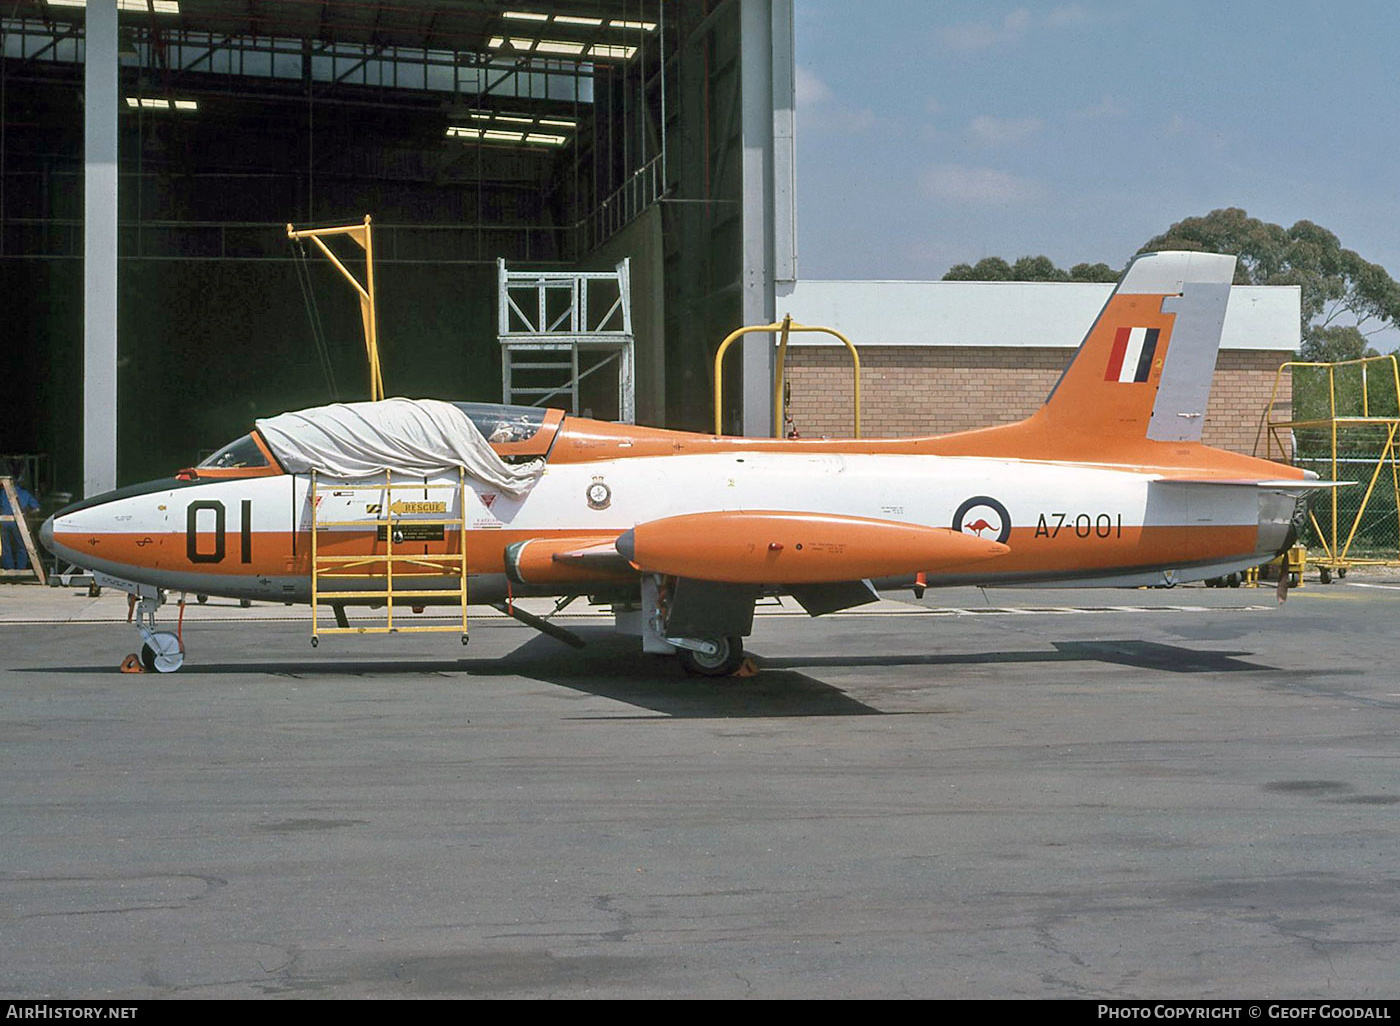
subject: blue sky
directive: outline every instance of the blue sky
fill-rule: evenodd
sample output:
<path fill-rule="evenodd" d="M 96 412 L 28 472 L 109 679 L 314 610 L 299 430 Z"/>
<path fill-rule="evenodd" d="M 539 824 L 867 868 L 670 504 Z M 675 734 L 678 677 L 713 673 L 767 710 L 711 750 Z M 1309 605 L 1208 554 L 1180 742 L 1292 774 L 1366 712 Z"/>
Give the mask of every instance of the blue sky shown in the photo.
<path fill-rule="evenodd" d="M 906 0 L 796 0 L 799 275 L 803 278 L 935 279 L 956 262 L 1046 254 L 1061 266 L 1101 261 L 1120 268 L 1142 244 L 1180 219 L 1230 205 L 1284 226 L 1306 218 L 1334 231 L 1346 246 L 1400 276 L 1400 58 L 1400 3 L 1342 0 L 1326 3 L 1297 0 L 1094 0 L 1057 4 Z"/>

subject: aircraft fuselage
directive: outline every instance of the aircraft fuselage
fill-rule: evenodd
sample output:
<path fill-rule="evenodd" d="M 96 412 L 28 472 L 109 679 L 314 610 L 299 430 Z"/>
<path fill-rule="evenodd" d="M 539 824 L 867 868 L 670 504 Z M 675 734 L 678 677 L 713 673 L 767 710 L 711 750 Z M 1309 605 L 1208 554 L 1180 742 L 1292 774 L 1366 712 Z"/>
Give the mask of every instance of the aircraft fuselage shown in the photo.
<path fill-rule="evenodd" d="M 319 529 L 317 541 L 321 554 L 383 556 L 390 545 L 379 523 L 394 505 L 395 552 L 433 554 L 461 552 L 461 530 L 455 525 L 415 525 L 419 520 L 460 520 L 465 496 L 466 548 L 472 601 L 498 601 L 506 591 L 505 552 L 513 543 L 552 538 L 613 537 L 640 524 L 690 513 L 767 510 L 839 515 L 953 530 L 1004 543 L 1011 551 L 995 559 L 927 574 L 927 585 L 1003 584 L 1144 576 L 1140 584 L 1160 580 L 1162 569 L 1174 570 L 1178 581 L 1216 576 L 1269 559 L 1285 545 L 1298 500 L 1291 494 L 1247 484 L 1197 484 L 1158 480 L 1153 473 L 1055 462 L 924 455 L 737 452 L 720 454 L 642 457 L 548 466 L 531 493 L 517 499 L 470 479 L 460 493 L 457 474 L 412 478 L 394 474 L 393 492 L 365 490 L 366 479 L 319 478 L 317 520 L 341 525 Z M 292 602 L 309 602 L 312 530 L 309 474 L 149 483 L 76 504 L 46 525 L 45 538 L 63 559 L 121 578 L 170 590 Z M 581 566 L 539 586 L 517 580 L 515 594 L 580 591 L 618 578 L 616 572 Z M 812 540 L 841 545 L 839 534 Z"/>

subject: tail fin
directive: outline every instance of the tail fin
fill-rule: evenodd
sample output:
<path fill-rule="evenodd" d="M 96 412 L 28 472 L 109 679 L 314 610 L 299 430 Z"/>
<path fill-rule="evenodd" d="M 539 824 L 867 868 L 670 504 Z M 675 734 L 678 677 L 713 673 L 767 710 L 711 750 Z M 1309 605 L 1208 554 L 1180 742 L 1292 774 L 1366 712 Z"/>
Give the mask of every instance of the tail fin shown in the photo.
<path fill-rule="evenodd" d="M 1139 255 L 1132 261 L 1040 413 L 1054 430 L 1083 432 L 1103 437 L 1195 442 L 1200 441 L 1235 264 L 1233 256 L 1194 252 L 1164 252 Z"/>

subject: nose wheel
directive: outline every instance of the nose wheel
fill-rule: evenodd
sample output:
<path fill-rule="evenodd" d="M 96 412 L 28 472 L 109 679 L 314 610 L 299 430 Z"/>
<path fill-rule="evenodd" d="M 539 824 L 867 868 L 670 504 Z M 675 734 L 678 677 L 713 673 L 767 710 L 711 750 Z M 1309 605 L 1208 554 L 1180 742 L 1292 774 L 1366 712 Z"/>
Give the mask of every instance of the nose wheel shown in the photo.
<path fill-rule="evenodd" d="M 182 642 L 176 634 L 167 631 L 153 632 L 143 630 L 144 639 L 140 654 L 141 662 L 147 671 L 166 673 L 170 673 L 180 669 L 184 661 L 184 652 Z"/>

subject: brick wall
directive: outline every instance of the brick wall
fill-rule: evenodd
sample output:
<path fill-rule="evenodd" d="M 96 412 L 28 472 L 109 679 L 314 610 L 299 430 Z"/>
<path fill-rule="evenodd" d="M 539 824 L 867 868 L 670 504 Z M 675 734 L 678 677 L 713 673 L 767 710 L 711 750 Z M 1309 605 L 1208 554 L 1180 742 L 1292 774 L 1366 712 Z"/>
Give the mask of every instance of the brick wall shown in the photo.
<path fill-rule="evenodd" d="M 1019 421 L 1040 407 L 1074 351 L 1047 347 L 1001 348 L 991 347 L 893 346 L 862 348 L 862 434 L 867 437 L 898 437 L 946 433 Z M 1251 454 L 1262 413 L 1270 399 L 1277 367 L 1292 355 L 1286 352 L 1255 350 L 1222 350 L 1219 354 L 1204 431 L 1205 443 Z M 851 363 L 844 347 L 796 346 L 789 348 L 786 360 L 795 426 L 803 437 L 846 437 L 852 432 Z M 1290 380 L 1286 375 L 1280 386 L 1280 402 L 1286 406 L 1274 418 L 1284 419 L 1291 396 Z"/>

